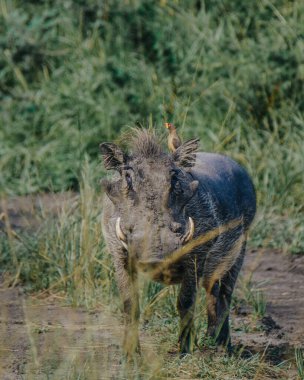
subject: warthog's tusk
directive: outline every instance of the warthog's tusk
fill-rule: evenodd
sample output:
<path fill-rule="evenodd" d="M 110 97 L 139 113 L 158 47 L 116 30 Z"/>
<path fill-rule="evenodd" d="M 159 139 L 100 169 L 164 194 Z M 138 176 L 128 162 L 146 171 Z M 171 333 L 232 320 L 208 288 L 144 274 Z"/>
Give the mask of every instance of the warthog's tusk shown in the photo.
<path fill-rule="evenodd" d="M 194 223 L 192 218 L 190 216 L 189 218 L 189 231 L 184 235 L 183 240 L 182 238 L 183 243 L 187 243 L 188 242 L 193 238 L 195 228 L 194 230 Z"/>
<path fill-rule="evenodd" d="M 116 226 L 115 231 L 116 229 L 116 234 L 118 238 L 121 242 L 123 246 L 127 251 L 128 247 L 126 243 L 127 239 L 120 226 L 120 217 L 118 217 L 116 221 Z"/>

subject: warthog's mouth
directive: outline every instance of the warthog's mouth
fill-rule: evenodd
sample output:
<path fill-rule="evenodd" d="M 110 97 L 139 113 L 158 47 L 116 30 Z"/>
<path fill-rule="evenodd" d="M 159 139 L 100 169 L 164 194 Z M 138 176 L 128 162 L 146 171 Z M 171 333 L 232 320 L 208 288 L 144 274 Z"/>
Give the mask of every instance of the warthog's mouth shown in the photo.
<path fill-rule="evenodd" d="M 178 266 L 182 258 L 193 250 L 197 247 L 207 243 L 222 234 L 239 226 L 243 223 L 243 218 L 238 218 L 207 232 L 205 234 L 193 239 L 173 252 L 164 259 L 162 260 L 139 260 L 136 264 L 139 270 L 143 272 L 148 274 L 151 278 L 156 280 L 160 280 L 165 283 L 174 283 L 174 280 L 176 269 L 174 266 Z M 173 279 L 173 281 L 169 281 L 169 277 Z M 166 282 L 166 277 L 168 279 Z"/>
<path fill-rule="evenodd" d="M 168 285 L 179 283 L 182 277 L 183 269 L 182 265 L 178 263 L 167 264 L 165 260 L 150 260 L 152 261 L 146 260 L 148 261 L 138 261 L 137 266 L 138 270 L 143 273 L 148 275 L 149 278 L 155 281 Z"/>

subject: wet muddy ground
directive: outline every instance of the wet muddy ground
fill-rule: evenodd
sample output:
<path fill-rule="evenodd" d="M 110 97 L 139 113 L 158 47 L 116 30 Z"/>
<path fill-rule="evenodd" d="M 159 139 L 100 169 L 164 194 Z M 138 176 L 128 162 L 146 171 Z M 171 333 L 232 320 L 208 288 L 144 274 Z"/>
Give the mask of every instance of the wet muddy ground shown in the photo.
<path fill-rule="evenodd" d="M 0 329 L 0 378 L 4 380 L 35 379 L 81 379 L 86 367 L 90 367 L 90 375 L 92 379 L 99 379 L 104 373 L 104 378 L 117 379 L 121 378 L 122 367 L 120 360 L 121 356 L 120 343 L 122 331 L 122 327 L 117 320 L 103 310 L 94 311 L 90 313 L 78 308 L 67 307 L 59 301 L 50 299 L 38 300 L 33 297 L 25 297 L 20 289 L 2 289 L 0 293 L 1 310 Z"/>
<path fill-rule="evenodd" d="M 261 290 L 265 296 L 266 306 L 266 313 L 257 323 L 260 331 L 247 331 L 246 334 L 234 332 L 234 341 L 240 343 L 246 347 L 252 352 L 262 352 L 267 348 L 267 356 L 274 362 L 278 362 L 289 357 L 294 354 L 294 347 L 304 348 L 304 256 L 299 256 L 285 255 L 278 251 L 264 250 L 248 251 L 242 271 L 243 279 L 252 275 L 252 287 Z M 234 328 L 249 323 L 249 311 L 247 307 L 235 308 Z M 237 288 L 236 293 L 241 291 Z M 239 281 L 239 288 L 242 286 Z"/>
<path fill-rule="evenodd" d="M 78 369 L 89 365 L 92 370 L 92 378 L 109 378 L 115 379 L 120 378 L 122 373 L 121 350 L 122 325 L 118 319 L 107 311 L 102 309 L 89 312 L 79 308 L 67 307 L 60 297 L 40 299 L 32 295 L 25 295 L 21 287 L 8 289 L 5 278 L 1 278 L 0 286 L 0 378 L 4 380 L 23 379 L 66 379 L 82 378 Z M 250 250 L 247 255 L 240 281 L 235 293 L 242 298 L 244 291 L 244 283 L 251 277 L 251 287 L 262 291 L 267 302 L 265 316 L 252 322 L 252 309 L 245 303 L 237 304 L 232 312 L 233 344 L 244 347 L 244 354 L 260 352 L 276 364 L 292 356 L 296 347 L 304 348 L 304 256 L 294 256 L 271 250 Z M 75 198 L 76 194 L 65 194 L 58 196 L 25 197 L 17 198 L 2 205 L 0 214 L 4 212 L 10 215 L 10 222 L 13 229 L 38 227 L 42 212 L 55 215 L 66 201 Z M 147 351 L 147 355 L 154 355 L 153 337 L 141 337 L 143 349 Z M 2 217 L 0 228 L 3 228 L 5 222 Z M 105 377 L 99 377 L 102 372 Z"/>

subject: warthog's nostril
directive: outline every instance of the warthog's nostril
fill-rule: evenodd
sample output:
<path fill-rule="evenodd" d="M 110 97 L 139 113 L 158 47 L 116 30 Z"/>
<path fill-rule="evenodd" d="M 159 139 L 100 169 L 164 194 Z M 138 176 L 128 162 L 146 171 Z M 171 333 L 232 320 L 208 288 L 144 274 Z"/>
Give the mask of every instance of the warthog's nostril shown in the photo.
<path fill-rule="evenodd" d="M 171 228 L 172 232 L 179 233 L 180 233 L 182 229 L 182 225 L 181 224 L 176 222 L 172 222 L 171 224 Z"/>

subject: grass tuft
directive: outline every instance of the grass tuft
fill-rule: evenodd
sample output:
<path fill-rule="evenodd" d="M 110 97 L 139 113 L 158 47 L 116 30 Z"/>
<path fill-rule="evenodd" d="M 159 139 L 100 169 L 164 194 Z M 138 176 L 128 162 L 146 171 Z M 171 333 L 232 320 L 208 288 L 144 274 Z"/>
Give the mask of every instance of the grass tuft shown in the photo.
<path fill-rule="evenodd" d="M 299 378 L 300 380 L 304 379 L 304 356 L 303 349 L 298 348 L 296 349 L 295 350 L 295 356 L 296 362 Z"/>

